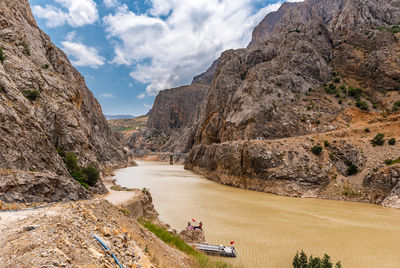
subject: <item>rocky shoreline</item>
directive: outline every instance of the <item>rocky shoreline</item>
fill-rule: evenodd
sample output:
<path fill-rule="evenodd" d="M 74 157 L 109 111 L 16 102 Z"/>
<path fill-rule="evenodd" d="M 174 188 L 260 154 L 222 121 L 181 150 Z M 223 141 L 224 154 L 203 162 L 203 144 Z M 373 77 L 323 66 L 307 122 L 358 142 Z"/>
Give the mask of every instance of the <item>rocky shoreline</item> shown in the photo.
<path fill-rule="evenodd" d="M 108 201 L 108 197 L 113 202 L 111 195 L 118 195 L 125 192 L 111 190 L 110 194 L 89 200 L 50 204 L 34 210 L 25 210 L 0 213 L 0 267 L 38 266 L 67 267 L 115 267 L 115 261 L 107 251 L 94 239 L 93 234 L 100 238 L 110 249 L 124 267 L 193 267 L 193 260 L 179 251 L 165 244 L 137 222 L 138 218 L 154 221 L 160 224 L 152 202 L 151 194 L 146 190 L 131 189 L 122 201 L 113 203 Z M 28 207 L 22 204 L 3 204 L 3 209 L 22 209 Z M 110 187 L 110 182 L 105 182 L 106 186 Z M 35 204 L 36 207 L 43 204 Z"/>

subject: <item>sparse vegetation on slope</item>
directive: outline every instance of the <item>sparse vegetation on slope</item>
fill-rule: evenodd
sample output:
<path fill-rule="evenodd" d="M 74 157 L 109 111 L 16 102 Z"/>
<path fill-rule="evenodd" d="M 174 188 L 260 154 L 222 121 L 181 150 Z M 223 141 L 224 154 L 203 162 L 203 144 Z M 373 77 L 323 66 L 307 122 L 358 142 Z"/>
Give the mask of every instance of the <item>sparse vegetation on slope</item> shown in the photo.
<path fill-rule="evenodd" d="M 218 261 L 213 261 L 208 257 L 202 253 L 196 250 L 192 247 L 186 243 L 177 235 L 173 234 L 169 232 L 164 228 L 158 226 L 148 221 L 140 220 L 139 222 L 147 229 L 153 233 L 159 238 L 166 243 L 173 246 L 190 256 L 194 257 L 197 262 L 198 267 L 207 268 L 229 268 L 234 266 L 229 265 L 226 263 Z"/>
<path fill-rule="evenodd" d="M 58 153 L 62 158 L 66 166 L 68 171 L 72 177 L 76 180 L 84 187 L 89 190 L 90 186 L 95 186 L 100 177 L 100 173 L 97 168 L 96 168 L 91 165 L 81 168 L 78 163 L 78 158 L 76 154 L 72 152 L 65 152 L 62 148 L 58 147 L 57 150 Z"/>
<path fill-rule="evenodd" d="M 0 47 L 0 62 L 3 63 L 6 58 L 3 50 L 3 47 Z"/>

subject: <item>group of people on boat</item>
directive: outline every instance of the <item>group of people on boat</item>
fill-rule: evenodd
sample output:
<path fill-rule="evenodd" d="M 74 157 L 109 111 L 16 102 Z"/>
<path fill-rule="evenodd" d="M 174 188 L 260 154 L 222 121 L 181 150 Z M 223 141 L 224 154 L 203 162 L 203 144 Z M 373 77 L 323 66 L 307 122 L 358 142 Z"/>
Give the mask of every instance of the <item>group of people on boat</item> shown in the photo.
<path fill-rule="evenodd" d="M 187 229 L 190 230 L 197 230 L 195 229 L 203 230 L 203 226 L 201 221 L 200 221 L 198 226 L 194 226 L 190 223 L 192 222 L 188 222 Z"/>

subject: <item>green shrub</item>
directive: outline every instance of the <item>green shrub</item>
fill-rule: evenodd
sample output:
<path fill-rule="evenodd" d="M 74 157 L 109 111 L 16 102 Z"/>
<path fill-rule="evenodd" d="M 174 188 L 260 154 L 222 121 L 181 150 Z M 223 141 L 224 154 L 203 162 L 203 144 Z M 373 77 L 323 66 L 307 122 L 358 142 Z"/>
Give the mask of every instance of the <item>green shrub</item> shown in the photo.
<path fill-rule="evenodd" d="M 388 142 L 389 145 L 394 146 L 396 143 L 396 139 L 395 138 L 391 138 Z"/>
<path fill-rule="evenodd" d="M 332 268 L 333 264 L 329 255 L 325 254 L 324 255 L 323 259 L 322 259 L 318 257 L 313 257 L 311 254 L 310 258 L 307 258 L 307 255 L 303 252 L 305 251 L 301 251 L 300 254 L 297 252 L 293 260 L 292 264 L 293 268 Z M 340 260 L 337 264 L 336 262 L 335 268 L 342 268 L 342 266 Z"/>
<path fill-rule="evenodd" d="M 384 138 L 385 134 L 379 133 L 373 138 L 373 140 L 371 142 L 373 146 L 383 146 L 385 141 L 384 142 Z"/>
<path fill-rule="evenodd" d="M 364 132 L 369 133 L 370 131 L 369 127 L 368 129 L 367 127 L 364 131 Z"/>
<path fill-rule="evenodd" d="M 82 172 L 85 176 L 86 177 L 86 181 L 85 181 L 89 186 L 93 186 L 96 184 L 100 177 L 100 172 L 94 167 L 89 165 L 89 166 L 86 167 L 82 169 Z"/>
<path fill-rule="evenodd" d="M 77 181 L 81 184 L 80 185 L 87 189 L 90 189 L 89 185 L 82 181 Z"/>
<path fill-rule="evenodd" d="M 47 70 L 48 68 L 49 70 L 49 64 L 46 64 L 42 66 L 42 68 Z"/>
<path fill-rule="evenodd" d="M 322 153 L 323 148 L 321 146 L 317 145 L 317 146 L 312 147 L 311 152 L 312 150 L 312 153 L 318 156 Z"/>
<path fill-rule="evenodd" d="M 335 77 L 333 81 L 335 83 L 340 83 L 341 81 L 340 77 Z"/>
<path fill-rule="evenodd" d="M 338 104 L 342 105 L 341 104 L 344 102 L 342 100 L 338 100 Z"/>
<path fill-rule="evenodd" d="M 71 173 L 75 172 L 79 172 L 80 170 L 80 168 L 78 164 L 78 160 L 76 154 L 72 152 L 65 152 L 64 163 L 66 164 L 67 170 Z"/>
<path fill-rule="evenodd" d="M 385 161 L 385 164 L 389 166 L 392 165 L 400 163 L 400 157 L 396 159 L 395 160 L 389 159 Z"/>
<path fill-rule="evenodd" d="M 25 90 L 24 93 L 24 95 L 28 100 L 33 101 L 37 99 L 39 97 L 40 93 L 38 90 Z"/>
<path fill-rule="evenodd" d="M 299 29 L 295 29 L 293 30 L 289 30 L 288 33 L 300 33 L 300 30 Z"/>
<path fill-rule="evenodd" d="M 90 165 L 84 168 L 81 168 L 78 163 L 78 158 L 76 154 L 72 152 L 65 152 L 61 147 L 57 147 L 58 154 L 62 157 L 65 164 L 70 175 L 84 187 L 89 189 L 89 186 L 94 186 L 100 178 L 100 172 L 94 167 Z"/>
<path fill-rule="evenodd" d="M 335 85 L 331 83 L 330 85 L 329 83 L 329 85 L 325 87 L 325 91 L 327 94 L 334 95 L 338 94 L 337 88 L 336 85 Z"/>
<path fill-rule="evenodd" d="M 326 139 L 324 142 L 324 147 L 329 147 L 330 145 L 330 144 Z"/>
<path fill-rule="evenodd" d="M 388 31 L 394 34 L 399 33 L 400 33 L 400 27 L 397 25 L 396 25 L 392 26 L 392 27 L 388 29 Z"/>
<path fill-rule="evenodd" d="M 26 55 L 30 56 L 31 54 L 31 52 L 29 46 L 26 42 L 24 42 L 20 44 L 24 47 L 22 48 L 24 48 L 23 53 Z"/>
<path fill-rule="evenodd" d="M 348 90 L 348 95 L 356 99 L 359 99 L 362 92 L 362 89 L 358 88 L 349 87 Z"/>
<path fill-rule="evenodd" d="M 355 198 L 356 197 L 361 197 L 362 195 L 361 191 L 357 190 L 355 190 L 351 187 L 349 185 L 345 185 L 344 187 L 343 185 L 342 195 L 349 197 Z"/>
<path fill-rule="evenodd" d="M 348 176 L 351 176 L 357 174 L 358 172 L 359 171 L 357 166 L 353 164 L 351 164 L 347 170 L 347 172 L 346 172 Z"/>
<path fill-rule="evenodd" d="M 368 105 L 365 101 L 358 100 L 356 103 L 356 105 L 360 110 L 367 111 L 369 110 L 369 106 Z"/>
<path fill-rule="evenodd" d="M 3 63 L 6 58 L 3 50 L 3 47 L 0 47 L 0 62 Z"/>
<path fill-rule="evenodd" d="M 65 157 L 65 152 L 61 146 L 57 146 L 56 149 L 58 154 L 63 158 Z"/>
<path fill-rule="evenodd" d="M 396 101 L 393 105 L 392 110 L 394 112 L 398 112 L 396 111 L 400 110 L 400 101 Z"/>
<path fill-rule="evenodd" d="M 124 208 L 121 208 L 120 210 L 125 216 L 130 217 L 131 213 L 128 209 Z"/>

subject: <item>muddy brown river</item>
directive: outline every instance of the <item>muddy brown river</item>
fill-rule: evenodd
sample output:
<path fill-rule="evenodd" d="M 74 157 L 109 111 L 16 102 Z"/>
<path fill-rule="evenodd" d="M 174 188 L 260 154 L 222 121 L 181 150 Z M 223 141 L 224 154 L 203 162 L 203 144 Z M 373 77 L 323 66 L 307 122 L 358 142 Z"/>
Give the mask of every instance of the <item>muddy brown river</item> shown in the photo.
<path fill-rule="evenodd" d="M 381 207 L 376 205 L 313 199 L 301 199 L 284 197 L 234 188 L 217 184 L 189 171 L 178 165 L 173 166 L 157 162 L 138 162 L 139 166 L 118 170 L 115 177 L 121 186 L 140 188 L 148 188 L 152 194 L 155 206 L 160 215 L 160 219 L 170 224 L 174 229 L 182 230 L 192 218 L 203 222 L 206 238 L 208 243 L 229 245 L 229 241 L 234 241 L 239 255 L 236 259 L 224 259 L 230 263 L 242 267 L 291 267 L 292 258 L 298 250 L 304 249 L 308 254 L 323 256 L 324 252 L 333 257 L 333 261 L 341 260 L 344 268 L 371 267 L 385 267 L 400 268 L 400 210 Z"/>

